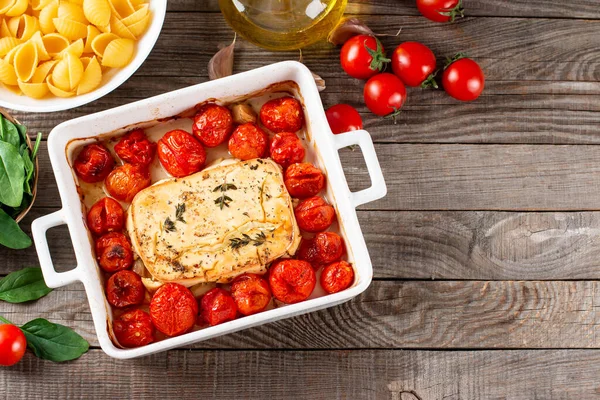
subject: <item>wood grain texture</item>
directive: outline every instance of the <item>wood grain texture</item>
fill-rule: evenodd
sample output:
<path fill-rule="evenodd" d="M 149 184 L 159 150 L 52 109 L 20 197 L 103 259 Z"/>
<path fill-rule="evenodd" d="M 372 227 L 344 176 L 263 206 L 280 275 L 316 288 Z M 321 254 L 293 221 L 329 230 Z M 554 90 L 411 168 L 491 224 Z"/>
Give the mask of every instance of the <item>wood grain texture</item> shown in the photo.
<path fill-rule="evenodd" d="M 539 281 L 526 282 L 506 281 L 374 281 L 364 294 L 342 305 L 194 344 L 194 348 L 243 349 L 343 349 L 366 348 L 414 348 L 473 349 L 497 348 L 600 348 L 600 338 L 596 333 L 600 325 L 595 306 L 600 303 L 600 291 L 596 281 L 551 282 Z M 94 345 L 98 346 L 82 285 L 76 284 L 55 291 L 46 297 L 30 304 L 14 304 L 0 303 L 0 314 L 16 323 L 23 323 L 38 316 L 73 327 Z"/>
<path fill-rule="evenodd" d="M 499 351 L 468 351 L 460 352 L 379 350 L 361 351 L 260 352 L 256 351 L 223 352 L 205 351 L 173 351 L 137 360 L 121 361 L 111 359 L 99 350 L 92 350 L 79 360 L 70 363 L 54 364 L 37 359 L 28 354 L 19 365 L 3 371 L 0 381 L 5 398 L 35 398 L 44 394 L 58 398 L 89 398 L 92 392 L 97 399 L 119 398 L 138 399 L 144 398 L 303 399 L 427 400 L 434 399 L 456 400 L 473 399 L 501 400 L 558 399 L 589 399 L 597 397 L 599 389 L 597 377 L 600 372 L 600 353 L 591 350 Z M 31 371 L 44 371 L 44 378 L 31 381 Z"/>

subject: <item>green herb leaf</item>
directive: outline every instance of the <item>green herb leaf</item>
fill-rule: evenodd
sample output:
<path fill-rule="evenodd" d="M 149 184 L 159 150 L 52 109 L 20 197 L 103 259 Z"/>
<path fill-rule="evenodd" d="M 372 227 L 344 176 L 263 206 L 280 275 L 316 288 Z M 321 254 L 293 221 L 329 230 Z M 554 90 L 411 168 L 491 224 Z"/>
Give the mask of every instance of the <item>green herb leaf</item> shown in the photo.
<path fill-rule="evenodd" d="M 182 223 L 186 223 L 185 219 L 183 217 L 184 212 L 185 214 L 186 207 L 185 203 L 181 203 L 176 206 L 176 220 L 182 222 Z"/>
<path fill-rule="evenodd" d="M 4 210 L 0 209 L 0 244 L 12 249 L 22 249 L 30 247 L 32 243 L 31 239 L 24 233 L 14 219 L 7 214 Z"/>
<path fill-rule="evenodd" d="M 21 203 L 23 196 L 23 188 L 25 177 L 25 168 L 23 159 L 18 152 L 18 148 L 9 143 L 0 141 L 0 202 L 10 207 L 18 207 Z"/>
<path fill-rule="evenodd" d="M 34 146 L 32 153 L 32 157 L 31 155 L 32 160 L 35 160 L 36 156 L 37 156 L 38 152 L 42 137 L 42 133 L 38 132 Z"/>
<path fill-rule="evenodd" d="M 0 281 L 0 300 L 12 303 L 20 303 L 39 299 L 52 291 L 52 289 L 48 288 L 44 281 L 41 269 L 37 267 L 29 267 L 9 274 Z"/>
<path fill-rule="evenodd" d="M 167 217 L 164 222 L 163 227 L 166 232 L 172 232 L 176 231 L 175 223 L 168 217 Z"/>
<path fill-rule="evenodd" d="M 26 144 L 26 136 L 27 130 L 26 126 L 17 124 L 15 124 L 15 126 L 17 129 L 21 137 L 22 142 L 25 142 Z"/>
<path fill-rule="evenodd" d="M 2 116 L 0 114 L 0 118 L 2 127 L 2 141 L 3 141 L 12 145 L 18 149 L 20 145 L 21 141 L 19 132 L 15 126 L 15 125 Z"/>
<path fill-rule="evenodd" d="M 59 324 L 55 324 L 41 318 L 40 318 L 31 321 L 20 327 L 26 337 L 28 346 L 34 353 L 37 357 L 57 362 L 67 361 L 79 358 L 83 354 L 87 352 L 89 348 L 89 343 L 78 334 L 68 327 Z"/>
<path fill-rule="evenodd" d="M 32 180 L 34 171 L 34 164 L 30 157 L 28 148 L 22 155 L 25 171 L 24 187 L 23 188 L 24 192 L 28 194 L 32 194 L 31 189 L 31 185 L 30 181 Z"/>

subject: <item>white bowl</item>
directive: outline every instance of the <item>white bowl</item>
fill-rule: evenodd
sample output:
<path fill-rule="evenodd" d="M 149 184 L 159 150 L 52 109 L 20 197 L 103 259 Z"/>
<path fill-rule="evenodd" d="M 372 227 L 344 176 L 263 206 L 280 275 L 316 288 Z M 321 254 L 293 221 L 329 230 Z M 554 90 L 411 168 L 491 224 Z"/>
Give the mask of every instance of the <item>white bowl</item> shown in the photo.
<path fill-rule="evenodd" d="M 104 75 L 100 86 L 95 90 L 86 94 L 67 98 L 62 98 L 51 96 L 41 99 L 35 99 L 22 95 L 18 95 L 5 88 L 0 87 L 0 106 L 14 110 L 30 112 L 52 112 L 70 109 L 89 103 L 111 92 L 127 80 L 141 65 L 150 53 L 160 33 L 166 14 L 167 0 L 150 0 L 149 4 L 152 15 L 150 24 L 147 30 L 136 44 L 135 56 L 125 68 L 112 69 Z"/>

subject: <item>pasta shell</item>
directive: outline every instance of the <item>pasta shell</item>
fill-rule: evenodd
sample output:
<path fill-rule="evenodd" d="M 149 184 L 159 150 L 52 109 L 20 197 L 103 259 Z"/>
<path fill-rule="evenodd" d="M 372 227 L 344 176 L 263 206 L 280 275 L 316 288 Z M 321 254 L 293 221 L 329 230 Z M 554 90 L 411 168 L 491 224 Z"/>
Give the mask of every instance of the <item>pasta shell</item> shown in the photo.
<path fill-rule="evenodd" d="M 10 64 L 13 64 L 15 55 L 18 50 L 25 44 L 21 43 L 10 50 L 6 55 L 4 59 L 4 61 L 5 61 Z"/>
<path fill-rule="evenodd" d="M 32 0 L 30 1 L 32 9 L 36 11 L 39 11 L 45 8 L 52 3 L 56 4 L 57 6 L 58 1 L 56 0 Z"/>
<path fill-rule="evenodd" d="M 46 78 L 54 66 L 57 62 L 56 60 L 50 60 L 39 65 L 36 70 L 31 80 L 32 83 L 39 83 L 44 82 Z"/>
<path fill-rule="evenodd" d="M 86 53 L 93 53 L 92 43 L 95 37 L 99 35 L 100 31 L 96 27 L 92 25 L 88 25 L 87 28 L 87 34 L 85 42 L 85 44 L 83 52 Z"/>
<path fill-rule="evenodd" d="M 99 26 L 107 26 L 110 22 L 111 12 L 111 8 L 108 0 L 83 0 L 83 10 L 86 18 L 93 24 Z"/>
<path fill-rule="evenodd" d="M 100 85 L 102 78 L 102 73 L 100 65 L 98 62 L 96 57 L 92 57 L 85 70 L 82 78 L 77 89 L 77 95 L 84 94 L 90 92 L 95 89 Z"/>
<path fill-rule="evenodd" d="M 121 20 L 118 19 L 113 15 L 111 19 L 111 31 L 120 37 L 123 38 L 134 40 L 136 40 L 136 38 L 130 30 L 123 24 Z"/>
<path fill-rule="evenodd" d="M 151 14 L 147 14 L 143 19 L 137 22 L 132 25 L 128 26 L 128 28 L 135 36 L 139 38 L 145 31 L 147 27 L 150 20 Z"/>
<path fill-rule="evenodd" d="M 9 29 L 7 24 L 6 20 L 2 20 L 0 27 L 0 37 L 2 38 L 10 36 L 12 36 L 12 34 Z"/>
<path fill-rule="evenodd" d="M 58 17 L 58 6 L 56 3 L 52 3 L 43 8 L 40 12 L 39 17 L 39 22 L 42 33 L 47 34 L 52 33 L 56 31 L 53 20 L 53 19 Z"/>
<path fill-rule="evenodd" d="M 129 0 L 109 0 L 110 5 L 114 13 L 117 15 L 118 19 L 122 19 L 122 18 L 126 17 L 135 12 L 135 10 L 133 6 Z"/>
<path fill-rule="evenodd" d="M 82 39 L 78 39 L 78 40 L 70 44 L 66 49 L 61 52 L 61 56 L 63 56 L 69 53 L 73 55 L 78 58 L 82 56 L 84 48 L 83 40 Z"/>
<path fill-rule="evenodd" d="M 52 76 L 49 76 L 46 82 L 49 90 L 52 94 L 58 97 L 62 97 L 64 98 L 71 97 L 75 95 L 75 91 L 66 91 L 59 88 L 55 86 L 52 80 Z"/>
<path fill-rule="evenodd" d="M 22 42 L 18 39 L 13 37 L 8 36 L 10 37 L 4 37 L 0 39 L 0 57 L 4 57 L 6 55 L 14 48 Z"/>
<path fill-rule="evenodd" d="M 16 85 L 18 80 L 13 66 L 7 63 L 0 59 L 0 82 L 9 85 Z"/>
<path fill-rule="evenodd" d="M 52 72 L 52 80 L 55 86 L 64 91 L 71 91 L 75 89 L 83 77 L 83 65 L 79 59 L 70 53 L 66 53 L 63 59 L 56 64 Z"/>
<path fill-rule="evenodd" d="M 37 47 L 39 61 L 45 61 L 50 59 L 51 58 L 47 51 L 46 50 L 40 31 L 38 31 L 31 37 L 30 41 L 34 43 Z"/>
<path fill-rule="evenodd" d="M 83 4 L 83 0 L 68 0 L 71 2 L 80 6 L 84 5 Z"/>
<path fill-rule="evenodd" d="M 16 2 L 16 0 L 0 0 L 0 15 L 2 15 L 6 13 L 9 9 L 11 9 Z"/>
<path fill-rule="evenodd" d="M 149 5 L 145 4 L 135 11 L 135 12 L 124 18 L 120 21 L 126 26 L 129 26 L 134 24 L 140 21 L 145 18 L 148 13 L 149 9 Z"/>
<path fill-rule="evenodd" d="M 46 35 L 42 37 L 43 42 L 46 50 L 50 56 L 55 56 L 63 51 L 68 47 L 70 43 L 68 39 L 61 35 L 56 33 L 52 33 Z"/>
<path fill-rule="evenodd" d="M 16 0 L 12 7 L 6 11 L 5 15 L 10 17 L 19 16 L 23 14 L 27 9 L 28 5 L 28 0 Z"/>
<path fill-rule="evenodd" d="M 57 31 L 66 37 L 67 39 L 72 40 L 82 39 L 86 37 L 87 33 L 87 26 L 79 22 L 71 20 L 64 18 L 54 18 L 53 21 Z"/>
<path fill-rule="evenodd" d="M 15 29 L 15 37 L 24 41 L 30 39 L 39 29 L 39 24 L 38 19 L 32 16 L 28 15 L 22 15 L 19 17 L 15 17 L 9 20 L 9 29 Z"/>
<path fill-rule="evenodd" d="M 84 14 L 82 7 L 76 4 L 68 2 L 61 2 L 58 8 L 58 18 L 64 18 L 73 21 L 79 22 L 86 25 L 89 23 Z"/>
<path fill-rule="evenodd" d="M 142 5 L 147 4 L 147 1 L 145 0 L 130 0 L 130 4 L 131 3 L 133 7 L 137 9 L 138 7 Z"/>
<path fill-rule="evenodd" d="M 116 39 L 110 42 L 106 48 L 102 60 L 102 65 L 109 67 L 120 68 L 125 66 L 129 63 L 133 56 L 135 46 L 135 42 L 129 39 L 119 38 L 121 39 Z"/>
<path fill-rule="evenodd" d="M 17 95 L 22 95 L 22 93 L 18 86 L 14 85 L 4 85 L 2 86 L 11 92 Z"/>
<path fill-rule="evenodd" d="M 48 86 L 45 82 L 39 83 L 27 83 L 18 81 L 18 86 L 25 95 L 32 98 L 39 99 L 45 97 L 49 91 Z"/>
<path fill-rule="evenodd" d="M 38 55 L 37 48 L 35 44 L 31 42 L 26 42 L 16 53 L 14 59 L 14 66 L 16 74 L 19 80 L 26 82 L 30 80 L 35 72 L 38 62 Z"/>
<path fill-rule="evenodd" d="M 102 58 L 106 48 L 110 42 L 119 38 L 117 35 L 110 33 L 103 33 L 96 36 L 93 40 L 91 46 L 95 54 L 99 57 Z"/>

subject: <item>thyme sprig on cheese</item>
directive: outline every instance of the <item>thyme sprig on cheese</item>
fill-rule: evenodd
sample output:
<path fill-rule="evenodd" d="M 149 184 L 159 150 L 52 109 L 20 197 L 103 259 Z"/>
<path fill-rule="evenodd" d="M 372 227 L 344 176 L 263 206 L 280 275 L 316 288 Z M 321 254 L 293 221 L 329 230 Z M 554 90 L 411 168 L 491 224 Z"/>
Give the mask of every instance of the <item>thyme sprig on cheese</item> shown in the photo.
<path fill-rule="evenodd" d="M 247 245 L 251 243 L 256 247 L 262 245 L 267 239 L 266 235 L 262 232 L 256 234 L 254 238 L 251 237 L 247 234 L 242 234 L 242 238 L 230 238 L 230 247 L 234 250 L 238 250 L 238 249 Z"/>
<path fill-rule="evenodd" d="M 227 190 L 237 190 L 237 187 L 233 184 L 229 183 L 226 183 L 219 185 L 213 189 L 213 192 L 217 192 L 219 191 L 223 194 L 213 201 L 219 206 L 219 208 L 222 210 L 224 206 L 229 207 L 229 202 L 233 201 L 230 197 L 225 194 Z"/>

